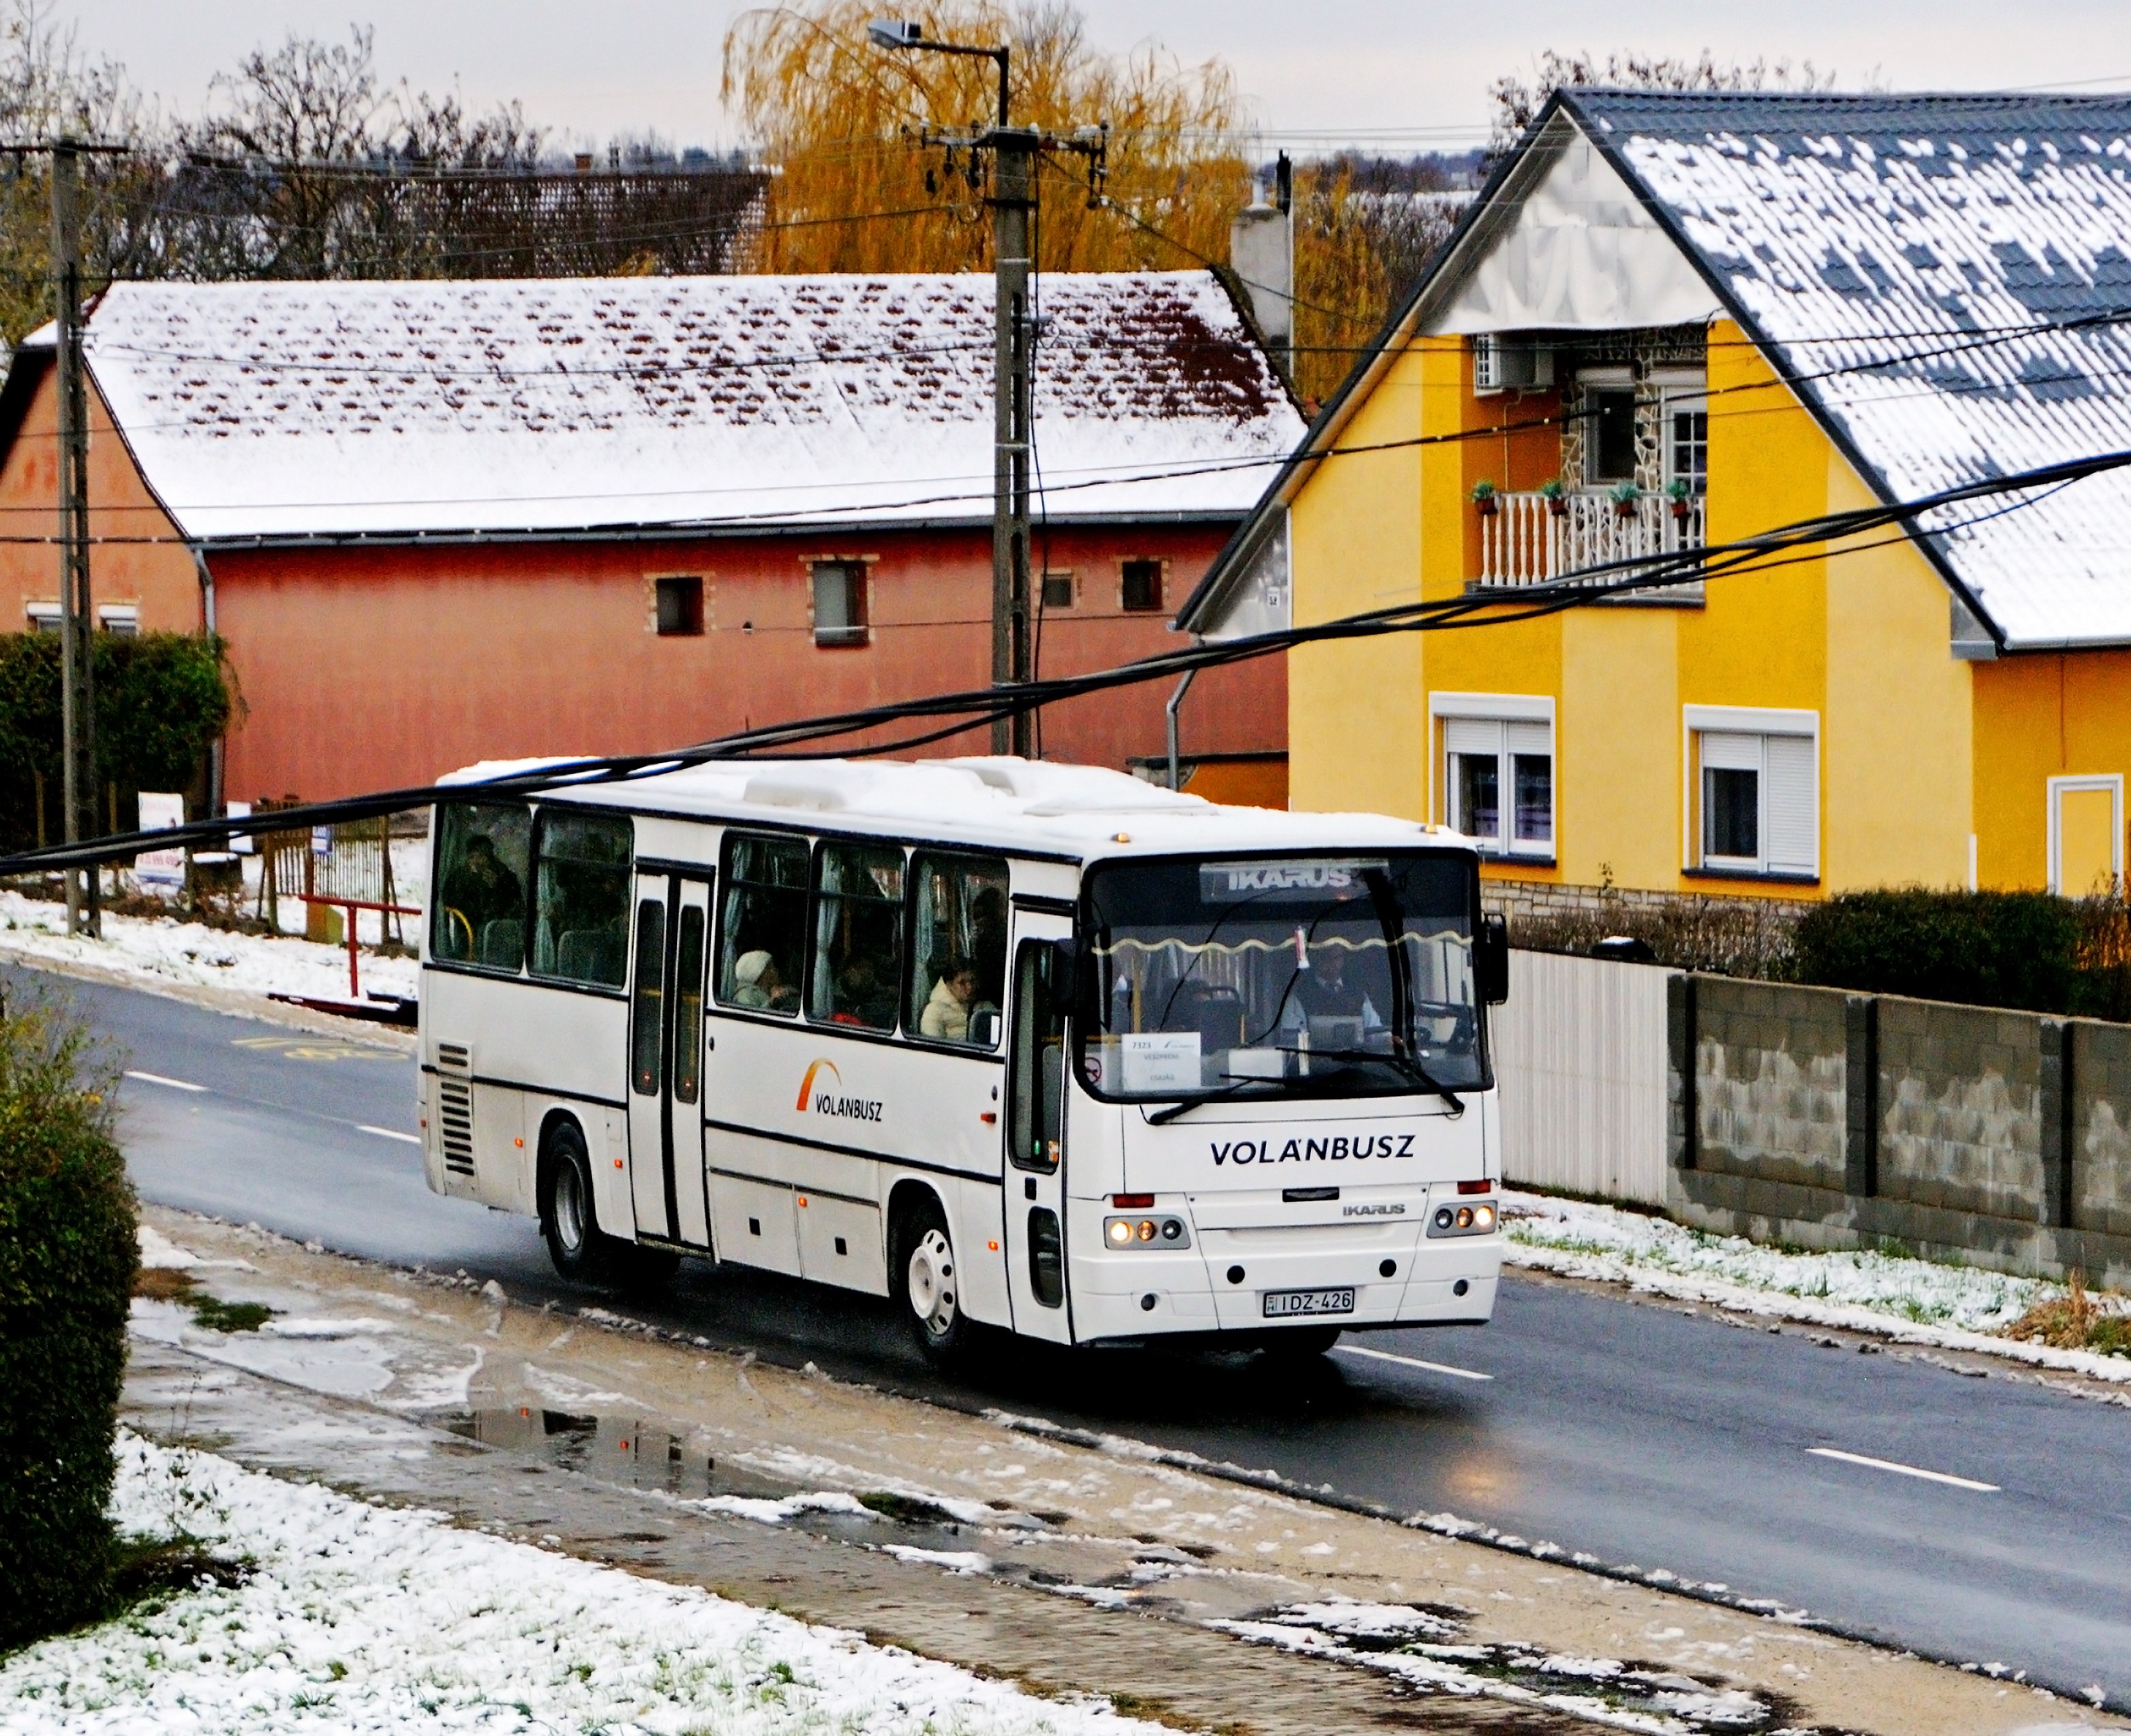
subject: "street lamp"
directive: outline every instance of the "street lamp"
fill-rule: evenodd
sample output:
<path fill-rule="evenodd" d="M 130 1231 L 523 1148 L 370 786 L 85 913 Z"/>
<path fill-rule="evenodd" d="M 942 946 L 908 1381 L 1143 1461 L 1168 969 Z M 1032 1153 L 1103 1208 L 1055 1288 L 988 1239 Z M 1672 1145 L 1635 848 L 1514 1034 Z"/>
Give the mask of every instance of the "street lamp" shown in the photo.
<path fill-rule="evenodd" d="M 994 572 L 992 625 L 992 682 L 994 686 L 1025 684 L 1033 675 L 1028 579 L 1029 506 L 1033 405 L 1033 361 L 1028 305 L 1036 154 L 1044 143 L 1036 129 L 1010 127 L 1009 48 L 956 44 L 926 39 L 917 23 L 899 20 L 874 20 L 868 26 L 869 39 L 883 48 L 990 58 L 998 64 L 998 114 L 994 128 L 966 141 L 971 149 L 990 148 L 998 155 L 989 202 L 994 214 L 995 290 Z M 1034 749 L 1033 719 L 1025 712 L 993 722 L 992 751 L 1029 756 Z"/>

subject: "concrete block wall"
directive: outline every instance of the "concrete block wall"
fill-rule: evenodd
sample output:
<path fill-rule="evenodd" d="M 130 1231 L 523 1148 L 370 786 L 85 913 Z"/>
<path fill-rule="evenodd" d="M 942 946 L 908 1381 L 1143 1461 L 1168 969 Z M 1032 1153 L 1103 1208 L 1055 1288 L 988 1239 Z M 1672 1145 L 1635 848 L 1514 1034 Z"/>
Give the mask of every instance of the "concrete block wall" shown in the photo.
<path fill-rule="evenodd" d="M 2067 1192 L 2074 1225 L 2131 1238 L 2131 1027 L 2079 1021 L 2069 1025 L 2073 1088 Z"/>
<path fill-rule="evenodd" d="M 2035 1222 L 2041 1215 L 2043 1192 L 2041 1019 L 2031 1015 L 1882 997 L 1878 999 L 1878 1193 L 1919 1205 Z"/>
<path fill-rule="evenodd" d="M 1695 1150 L 1697 1167 L 1811 1187 L 1843 1188 L 1846 1158 L 1847 998 L 1840 993 L 1716 977 L 1697 978 L 1695 1057 Z"/>
<path fill-rule="evenodd" d="M 1669 1210 L 1683 1221 L 1718 1232 L 1833 1249 L 1895 1244 L 1998 1269 L 2061 1278 L 2077 1267 L 2095 1284 L 2131 1284 L 2131 1027 L 1702 976 L 1674 975 L 1667 982 Z"/>

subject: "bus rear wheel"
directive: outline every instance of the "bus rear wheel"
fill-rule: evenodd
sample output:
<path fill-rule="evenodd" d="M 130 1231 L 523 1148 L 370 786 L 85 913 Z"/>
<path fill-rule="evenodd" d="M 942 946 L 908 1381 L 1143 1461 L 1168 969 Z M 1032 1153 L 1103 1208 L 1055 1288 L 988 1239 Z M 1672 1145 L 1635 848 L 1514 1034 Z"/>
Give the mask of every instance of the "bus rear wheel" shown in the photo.
<path fill-rule="evenodd" d="M 587 1284 L 604 1284 L 612 1274 L 612 1241 L 598 1229 L 589 1158 L 581 1134 L 573 1124 L 564 1123 L 550 1136 L 545 1181 L 540 1206 L 541 1224 L 553 1265 L 564 1279 Z"/>
<path fill-rule="evenodd" d="M 962 1311 L 956 1258 L 943 1210 L 930 1198 L 903 1213 L 898 1226 L 895 1275 L 917 1345 L 927 1359 L 942 1369 L 954 1366 L 966 1357 L 974 1329 Z"/>

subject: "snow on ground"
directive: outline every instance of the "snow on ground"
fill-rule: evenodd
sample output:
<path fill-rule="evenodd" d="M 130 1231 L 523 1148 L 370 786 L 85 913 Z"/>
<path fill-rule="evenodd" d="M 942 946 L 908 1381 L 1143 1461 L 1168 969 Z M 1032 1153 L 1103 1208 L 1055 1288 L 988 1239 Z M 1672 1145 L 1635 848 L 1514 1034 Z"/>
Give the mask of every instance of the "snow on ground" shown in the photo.
<path fill-rule="evenodd" d="M 1760 1245 L 1740 1238 L 1718 1236 L 1664 1219 L 1602 1204 L 1510 1192 L 1504 1194 L 1505 1263 L 1581 1278 L 1627 1284 L 1638 1290 L 1761 1316 L 1892 1336 L 1900 1341 L 2011 1357 L 2038 1366 L 2131 1384 L 2131 1358 L 2065 1350 L 1993 1335 L 2037 1304 L 2064 1295 L 2063 1285 L 1972 1267 L 1870 1251 L 1816 1252 Z"/>
<path fill-rule="evenodd" d="M 253 1571 L 241 1585 L 202 1588 L 94 1629 L 28 1648 L 0 1667 L 0 1733 L 329 1731 L 627 1729 L 752 1736 L 802 1731 L 1080 1736 L 1148 1729 L 1096 1701 L 1053 1702 L 843 1632 L 448 1525 L 439 1515 L 370 1506 L 313 1485 L 294 1486 L 209 1454 L 164 1449 L 123 1434 L 114 1510 L 123 1528 L 148 1536 L 188 1533 L 220 1556 L 248 1557 Z"/>
<path fill-rule="evenodd" d="M 345 999 L 349 991 L 347 951 L 290 937 L 274 938 L 232 933 L 172 917 L 137 917 L 104 913 L 102 941 L 66 936 L 64 904 L 28 898 L 11 891 L 0 891 L 0 953 L 12 953 L 29 960 L 94 965 L 167 982 L 229 988 L 261 994 L 274 993 Z M 385 958 L 364 950 L 359 965 L 361 988 L 413 996 L 418 977 L 413 958 Z"/>

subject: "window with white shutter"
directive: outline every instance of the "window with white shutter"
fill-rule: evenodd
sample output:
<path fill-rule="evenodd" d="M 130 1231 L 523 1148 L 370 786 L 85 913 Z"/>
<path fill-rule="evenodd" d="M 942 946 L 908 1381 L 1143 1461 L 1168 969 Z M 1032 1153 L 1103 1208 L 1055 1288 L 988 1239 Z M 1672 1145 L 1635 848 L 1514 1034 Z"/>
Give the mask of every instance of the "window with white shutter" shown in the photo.
<path fill-rule="evenodd" d="M 1816 878 L 1818 865 L 1817 715 L 1810 713 L 1689 707 L 1686 720 L 1693 758 L 1694 853 L 1689 866 L 1712 872 Z"/>
<path fill-rule="evenodd" d="M 1498 703 L 1503 711 L 1521 710 L 1527 715 L 1485 715 L 1488 695 L 1436 695 L 1443 759 L 1444 819 L 1453 828 L 1473 838 L 1484 852 L 1511 857 L 1551 859 L 1556 851 L 1553 731 L 1549 712 L 1534 717 L 1529 713 L 1547 702 L 1504 695 Z"/>

